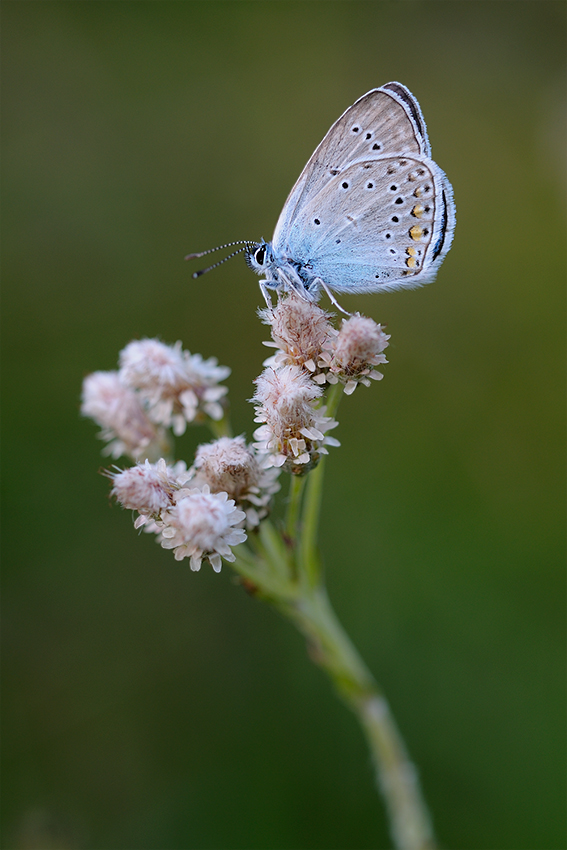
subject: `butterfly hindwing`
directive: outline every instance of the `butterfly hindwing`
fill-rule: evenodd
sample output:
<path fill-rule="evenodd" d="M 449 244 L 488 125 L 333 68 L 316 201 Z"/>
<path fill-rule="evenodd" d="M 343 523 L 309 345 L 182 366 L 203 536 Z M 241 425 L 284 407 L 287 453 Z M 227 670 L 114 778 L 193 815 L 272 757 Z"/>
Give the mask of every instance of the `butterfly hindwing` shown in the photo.
<path fill-rule="evenodd" d="M 339 292 L 356 292 L 415 287 L 432 279 L 449 246 L 454 224 L 450 217 L 452 191 L 442 171 L 430 160 L 424 157 L 395 156 L 355 162 L 324 183 L 308 203 L 298 209 L 282 248 L 286 255 L 298 262 L 306 264 L 314 276 L 319 277 L 332 289 Z"/>

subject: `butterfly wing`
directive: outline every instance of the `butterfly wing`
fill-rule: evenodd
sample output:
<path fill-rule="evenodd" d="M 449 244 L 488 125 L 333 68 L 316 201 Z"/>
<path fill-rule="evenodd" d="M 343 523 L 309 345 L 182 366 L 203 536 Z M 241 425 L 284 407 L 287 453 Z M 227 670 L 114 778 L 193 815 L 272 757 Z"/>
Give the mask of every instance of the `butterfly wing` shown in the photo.
<path fill-rule="evenodd" d="M 313 278 L 319 277 L 332 289 L 338 292 L 365 292 L 415 287 L 432 280 L 451 244 L 455 218 L 451 187 L 444 174 L 433 161 L 423 156 L 403 156 L 399 155 L 355 162 L 329 178 L 308 201 L 297 208 L 282 249 L 284 255 L 306 267 Z"/>
<path fill-rule="evenodd" d="M 289 234 L 290 226 L 300 210 L 331 180 L 354 162 L 394 154 L 430 156 L 430 147 L 424 120 L 418 103 L 409 90 L 399 83 L 393 82 L 370 91 L 355 102 L 332 126 L 309 160 L 286 201 L 274 232 L 273 243 L 276 250 L 281 249 Z"/>

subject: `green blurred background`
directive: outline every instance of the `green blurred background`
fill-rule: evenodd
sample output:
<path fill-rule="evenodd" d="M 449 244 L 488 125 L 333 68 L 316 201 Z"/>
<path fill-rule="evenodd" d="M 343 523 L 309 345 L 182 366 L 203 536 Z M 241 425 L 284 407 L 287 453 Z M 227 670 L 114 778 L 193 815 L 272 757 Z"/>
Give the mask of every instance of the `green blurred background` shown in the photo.
<path fill-rule="evenodd" d="M 230 391 L 235 432 L 252 432 L 251 385 L 266 354 L 257 280 L 240 258 L 195 283 L 182 256 L 230 240 L 269 238 L 288 191 L 330 124 L 364 91 L 393 79 L 405 83 L 422 103 L 436 160 L 454 185 L 458 213 L 455 243 L 434 284 L 419 291 L 341 299 L 343 304 L 387 324 L 392 337 L 384 381 L 345 400 L 339 412 L 341 449 L 331 450 L 322 523 L 322 545 L 331 596 L 344 624 L 385 690 L 420 772 L 442 846 L 454 850 L 554 850 L 565 847 L 563 368 L 565 253 L 565 4 L 556 2 L 3 2 L 4 394 L 4 721 L 3 847 L 9 850 L 310 850 L 387 848 L 390 840 L 362 735 L 288 623 L 239 588 L 229 568 L 195 574 L 133 529 L 130 515 L 109 504 L 95 425 L 79 416 L 80 382 L 89 371 L 114 368 L 118 352 L 132 337 L 158 336 L 231 366 Z M 208 432 L 194 428 L 180 441 L 178 455 L 189 460 Z"/>

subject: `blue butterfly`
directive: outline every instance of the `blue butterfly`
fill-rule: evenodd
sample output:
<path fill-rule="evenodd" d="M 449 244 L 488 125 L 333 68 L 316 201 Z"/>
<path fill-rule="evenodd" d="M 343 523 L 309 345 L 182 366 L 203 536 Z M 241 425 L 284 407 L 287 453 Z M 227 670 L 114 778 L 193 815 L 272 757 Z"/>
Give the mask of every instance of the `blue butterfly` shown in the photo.
<path fill-rule="evenodd" d="M 291 290 L 310 300 L 317 300 L 322 289 L 341 311 L 332 293 L 365 293 L 417 287 L 433 281 L 451 245 L 455 226 L 455 207 L 452 188 L 444 173 L 431 158 L 431 151 L 425 123 L 418 101 L 402 83 L 390 82 L 363 95 L 334 123 L 307 163 L 284 205 L 271 242 L 234 242 L 245 246 L 229 256 L 244 252 L 248 266 L 262 277 L 260 285 L 267 303 L 271 305 L 267 290 Z M 187 256 L 191 259 L 211 253 L 207 251 Z M 220 263 L 192 275 L 197 277 Z"/>

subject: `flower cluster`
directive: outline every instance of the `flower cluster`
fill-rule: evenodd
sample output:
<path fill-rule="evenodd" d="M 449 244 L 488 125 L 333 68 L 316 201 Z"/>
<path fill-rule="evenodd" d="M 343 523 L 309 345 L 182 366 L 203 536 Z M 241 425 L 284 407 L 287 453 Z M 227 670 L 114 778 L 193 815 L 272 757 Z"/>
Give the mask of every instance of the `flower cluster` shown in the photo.
<path fill-rule="evenodd" d="M 347 395 L 352 394 L 359 382 L 369 387 L 370 379 L 381 380 L 384 375 L 373 367 L 388 362 L 383 352 L 388 345 L 389 336 L 384 333 L 381 326 L 369 318 L 356 314 L 344 320 L 340 329 L 330 345 L 323 350 L 317 363 L 320 372 L 314 379 L 323 384 L 322 376 L 330 383 L 340 382 L 344 384 L 344 391 Z"/>
<path fill-rule="evenodd" d="M 328 445 L 339 445 L 338 441 L 325 434 L 338 424 L 332 417 L 328 417 L 321 401 L 324 385 L 342 383 L 346 394 L 351 394 L 359 383 L 369 385 L 371 379 L 378 380 L 383 376 L 374 367 L 387 362 L 383 353 L 389 338 L 372 319 L 356 315 L 344 320 L 339 331 L 330 323 L 331 316 L 314 303 L 292 293 L 280 298 L 276 308 L 260 310 L 262 320 L 271 326 L 272 342 L 264 343 L 277 348 L 277 353 L 265 362 L 266 369 L 256 381 L 257 388 L 253 400 L 256 404 L 256 422 L 263 423 L 254 433 L 257 447 L 268 452 L 265 465 L 280 466 L 296 474 L 305 473 L 317 463 L 321 454 L 326 454 Z"/>
<path fill-rule="evenodd" d="M 102 429 L 97 436 L 108 443 L 102 452 L 116 458 L 125 455 L 137 459 L 141 457 L 157 457 L 164 452 L 167 443 L 164 429 L 152 422 L 141 403 L 138 394 L 132 389 L 125 385 L 116 371 L 107 372 L 99 371 L 87 376 L 83 383 L 81 412 L 86 416 L 93 419 Z"/>
<path fill-rule="evenodd" d="M 246 517 L 245 512 L 237 508 L 233 499 L 229 499 L 226 492 L 212 493 L 208 485 L 184 487 L 191 474 L 183 471 L 185 466 L 170 467 L 161 458 L 156 465 L 146 462 L 116 473 L 109 473 L 113 481 L 112 493 L 124 507 L 138 511 L 139 516 L 135 523 L 136 529 L 145 526 L 148 531 L 157 533 L 158 542 L 164 549 L 173 549 L 176 561 L 189 557 L 191 570 L 198 571 L 203 560 L 208 560 L 216 573 L 221 571 L 221 557 L 230 562 L 236 559 L 231 547 L 246 541 L 247 534 L 240 526 Z"/>
<path fill-rule="evenodd" d="M 329 346 L 337 331 L 330 322 L 331 316 L 312 301 L 308 301 L 293 293 L 285 298 L 281 298 L 274 309 L 260 309 L 259 314 L 263 322 L 271 327 L 272 342 L 264 342 L 265 346 L 278 348 L 278 353 L 267 363 L 276 367 L 289 364 L 298 365 L 313 373 L 317 372 L 317 365 L 321 352 Z"/>
<path fill-rule="evenodd" d="M 341 384 L 348 395 L 359 385 L 383 377 L 374 367 L 387 361 L 383 353 L 390 339 L 374 321 L 356 314 L 343 321 L 340 330 L 331 325 L 331 314 L 294 293 L 281 295 L 275 308 L 260 311 L 263 321 L 270 325 L 276 354 L 264 363 L 266 368 L 256 380 L 254 444 L 247 444 L 244 437 L 223 437 L 199 446 L 190 469 L 182 462 L 170 466 L 164 458 L 171 454 L 171 434 L 182 435 L 189 422 L 213 422 L 224 418 L 226 387 L 220 384 L 231 370 L 182 349 L 180 341 L 171 347 L 155 339 L 132 341 L 120 352 L 118 371 L 92 373 L 83 383 L 82 412 L 103 427 L 99 436 L 107 442 L 104 452 L 115 457 L 126 455 L 138 462 L 132 468 L 107 472 L 112 481 L 112 493 L 122 506 L 138 513 L 134 526 L 154 534 L 161 547 L 173 550 L 176 560 L 189 559 L 192 570 L 198 570 L 205 559 L 218 573 L 223 558 L 231 563 L 236 557 L 231 548 L 243 542 L 268 514 L 274 494 L 280 489 L 278 478 L 282 469 L 300 476 L 311 470 L 337 441 L 328 433 L 339 424 L 327 411 L 323 397 L 326 384 Z"/>
<path fill-rule="evenodd" d="M 224 414 L 221 402 L 228 389 L 218 384 L 230 375 L 230 367 L 218 366 L 216 358 L 205 360 L 198 354 L 192 355 L 187 351 L 183 351 L 179 340 L 174 346 L 169 346 L 155 339 L 145 339 L 129 343 L 119 355 L 120 370 L 119 374 L 124 383 L 139 393 L 152 421 L 171 427 L 176 437 L 184 433 L 187 423 L 204 421 L 206 417 L 219 421 Z"/>
<path fill-rule="evenodd" d="M 270 324 L 273 341 L 264 344 L 278 349 L 276 354 L 265 363 L 276 368 L 289 364 L 298 365 L 307 371 L 318 385 L 342 383 L 346 394 L 351 394 L 359 383 L 370 385 L 370 379 L 379 380 L 384 376 L 374 368 L 387 362 L 384 352 L 390 338 L 374 320 L 356 314 L 344 320 L 339 331 L 330 323 L 331 316 L 314 303 L 306 301 L 293 293 L 279 301 L 273 310 L 261 309 L 260 315 L 265 324 Z"/>
<path fill-rule="evenodd" d="M 153 338 L 130 342 L 119 355 L 119 371 L 93 373 L 86 378 L 83 384 L 82 413 L 96 421 L 103 429 L 99 436 L 108 442 L 106 453 L 116 457 L 127 455 L 136 460 L 144 458 L 156 459 L 169 450 L 165 429 L 170 427 L 176 436 L 183 434 L 188 423 L 222 419 L 224 413 L 223 400 L 228 388 L 218 384 L 231 373 L 228 367 L 218 365 L 215 357 L 204 361 L 200 354 L 193 355 L 182 350 L 180 341 L 171 347 Z"/>

